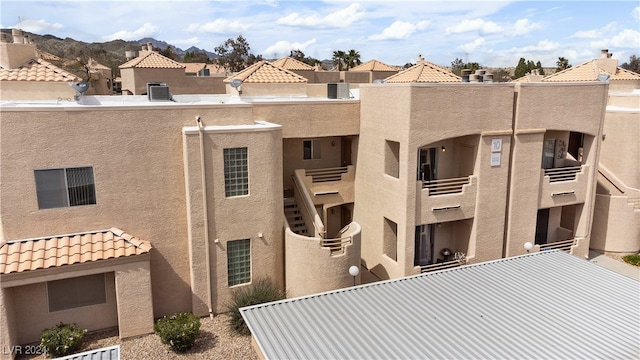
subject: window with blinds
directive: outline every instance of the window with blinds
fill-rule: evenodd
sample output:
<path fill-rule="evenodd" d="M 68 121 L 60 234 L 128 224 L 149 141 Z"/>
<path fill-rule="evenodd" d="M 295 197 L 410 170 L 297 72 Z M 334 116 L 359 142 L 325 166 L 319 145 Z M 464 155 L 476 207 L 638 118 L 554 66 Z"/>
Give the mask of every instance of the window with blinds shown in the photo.
<path fill-rule="evenodd" d="M 90 275 L 60 280 L 47 281 L 47 292 L 49 308 L 50 312 L 86 306 L 106 303 L 106 285 L 105 274 Z"/>
<path fill-rule="evenodd" d="M 78 167 L 76 168 L 50 169 L 42 170 L 35 170 L 36 189 L 39 209 L 43 209 L 94 204 L 96 204 L 95 185 L 92 167 Z"/>

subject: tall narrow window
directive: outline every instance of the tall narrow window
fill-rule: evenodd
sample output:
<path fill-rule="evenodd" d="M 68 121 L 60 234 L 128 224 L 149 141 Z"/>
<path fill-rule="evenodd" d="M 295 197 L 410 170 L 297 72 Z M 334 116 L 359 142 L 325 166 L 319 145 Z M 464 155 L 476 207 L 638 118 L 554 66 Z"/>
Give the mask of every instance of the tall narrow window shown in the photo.
<path fill-rule="evenodd" d="M 223 150 L 224 164 L 225 188 L 225 193 L 226 197 L 240 196 L 248 194 L 248 166 L 247 147 L 241 148 L 229 148 Z"/>
<path fill-rule="evenodd" d="M 244 239 L 242 240 L 236 240 L 227 242 L 227 254 L 228 276 L 228 286 L 232 286 L 240 284 L 251 282 L 251 262 L 250 239 Z"/>
<path fill-rule="evenodd" d="M 93 171 L 92 167 L 81 167 L 77 168 L 35 170 L 36 188 L 39 208 L 44 209 L 62 207 L 96 204 L 95 189 Z"/>
<path fill-rule="evenodd" d="M 384 254 L 393 260 L 397 262 L 397 223 L 384 217 L 383 232 L 383 250 Z"/>
<path fill-rule="evenodd" d="M 303 160 L 317 159 L 321 159 L 321 141 L 318 139 L 314 140 L 303 140 Z"/>
<path fill-rule="evenodd" d="M 399 177 L 399 154 L 400 146 L 399 142 L 392 141 L 386 139 L 385 144 L 384 160 L 385 172 L 386 174 L 397 178 Z"/>

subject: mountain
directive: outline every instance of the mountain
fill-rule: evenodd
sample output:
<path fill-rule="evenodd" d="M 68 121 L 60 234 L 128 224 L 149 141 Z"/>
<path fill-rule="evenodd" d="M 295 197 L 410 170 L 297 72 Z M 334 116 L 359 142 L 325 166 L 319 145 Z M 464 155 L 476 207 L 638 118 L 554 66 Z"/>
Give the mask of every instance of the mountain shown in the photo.
<path fill-rule="evenodd" d="M 145 38 L 135 41 L 116 40 L 100 43 L 96 42 L 92 43 L 88 43 L 68 38 L 63 39 L 49 34 L 45 35 L 41 35 L 23 31 L 23 34 L 29 37 L 35 44 L 38 50 L 46 52 L 61 58 L 59 61 L 51 60 L 55 65 L 80 76 L 86 77 L 83 66 L 90 57 L 102 64 L 111 68 L 115 77 L 119 75 L 119 66 L 126 62 L 125 51 L 139 51 L 141 46 L 150 42 L 156 49 L 165 50 L 171 45 L 180 62 L 186 52 L 205 52 L 210 59 L 214 59 L 218 56 L 213 53 L 193 46 L 186 50 L 181 49 L 162 41 L 151 38 Z M 7 33 L 11 42 L 11 29 L 0 29 L 1 33 Z"/>

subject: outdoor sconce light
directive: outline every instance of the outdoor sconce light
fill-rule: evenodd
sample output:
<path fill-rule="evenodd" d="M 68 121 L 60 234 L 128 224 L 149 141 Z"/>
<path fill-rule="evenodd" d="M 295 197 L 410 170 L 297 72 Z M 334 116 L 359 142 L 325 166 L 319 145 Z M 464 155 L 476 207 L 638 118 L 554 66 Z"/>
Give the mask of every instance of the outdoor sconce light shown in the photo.
<path fill-rule="evenodd" d="M 443 146 L 442 145 L 441 150 L 442 152 L 446 152 L 446 148 Z"/>
<path fill-rule="evenodd" d="M 349 273 L 353 278 L 353 286 L 357 285 L 356 284 L 356 278 L 359 273 L 359 267 L 354 265 L 349 268 Z"/>
<path fill-rule="evenodd" d="M 525 242 L 524 245 L 525 250 L 526 250 L 528 254 L 533 247 L 533 244 L 530 242 Z"/>

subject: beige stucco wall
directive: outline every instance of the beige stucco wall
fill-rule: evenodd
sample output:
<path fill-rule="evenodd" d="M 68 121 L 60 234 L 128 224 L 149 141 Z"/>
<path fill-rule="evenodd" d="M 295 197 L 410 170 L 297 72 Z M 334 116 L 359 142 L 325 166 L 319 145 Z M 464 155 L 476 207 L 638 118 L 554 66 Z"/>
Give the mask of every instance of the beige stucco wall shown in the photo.
<path fill-rule="evenodd" d="M 344 253 L 337 255 L 331 255 L 330 249 L 320 246 L 320 238 L 311 238 L 295 234 L 288 229 L 285 231 L 286 285 L 288 297 L 295 297 L 347 287 L 353 285 L 353 278 L 349 273 L 349 266 L 360 266 L 360 251 L 361 243 L 360 228 L 357 223 L 350 223 L 348 232 L 341 236 L 345 238 L 351 237 L 352 243 L 344 247 Z M 356 279 L 356 284 L 360 284 L 359 275 Z"/>
<path fill-rule="evenodd" d="M 55 82 L 33 81 L 0 81 L 0 101 L 31 100 L 51 100 L 52 102 L 59 103 L 74 101 L 74 97 L 78 94 L 68 84 L 68 82 Z"/>
<path fill-rule="evenodd" d="M 253 124 L 249 105 L 205 106 L 150 106 L 144 107 L 66 107 L 29 109 L 2 107 L 2 160 L 0 213 L 6 240 L 71 233 L 118 227 L 133 235 L 151 242 L 156 251 L 151 253 L 151 267 L 154 317 L 191 309 L 190 270 L 188 262 L 188 236 L 181 127 L 195 125 L 195 116 L 202 116 L 210 125 Z M 38 210 L 33 170 L 38 169 L 69 167 L 74 166 L 93 166 L 96 189 L 97 205 Z M 276 223 L 273 228 L 282 228 Z"/>
<path fill-rule="evenodd" d="M 90 331 L 118 326 L 117 311 L 115 291 L 114 273 L 106 273 L 106 303 L 50 312 L 48 306 L 46 282 L 31 284 L 12 288 L 12 294 L 15 310 L 17 344 L 23 344 L 39 341 L 42 330 L 52 327 L 61 322 L 78 324 L 82 328 Z"/>
<path fill-rule="evenodd" d="M 604 122 L 602 148 L 600 155 L 600 164 L 609 170 L 621 181 L 628 187 L 636 189 L 640 189 L 640 161 L 638 161 L 638 154 L 640 154 L 640 120 L 640 103 L 637 107 L 617 110 L 611 109 L 607 110 Z M 640 100 L 640 94 L 636 97 Z"/>
<path fill-rule="evenodd" d="M 193 286 L 193 307 L 195 312 L 202 315 L 211 311 L 216 313 L 224 310 L 224 304 L 229 300 L 231 292 L 227 282 L 227 242 L 232 240 L 251 239 L 252 280 L 268 276 L 284 288 L 283 271 L 283 232 L 282 169 L 282 132 L 280 126 L 274 125 L 263 127 L 257 126 L 250 129 L 238 129 L 221 127 L 209 128 L 205 125 L 215 123 L 215 118 L 202 116 L 201 120 L 205 126 L 202 134 L 193 129 L 184 129 L 183 146 L 187 187 L 186 195 L 189 200 L 189 249 L 190 269 Z M 245 196 L 225 197 L 223 148 L 248 147 L 249 194 Z M 203 188 L 201 158 L 201 148 L 204 154 L 206 188 Z M 206 193 L 208 207 L 203 209 L 203 192 Z M 207 248 L 211 272 L 207 279 Z M 203 142 L 200 148 L 200 138 L 201 134 Z"/>
<path fill-rule="evenodd" d="M 246 97 L 259 96 L 269 96 L 273 97 L 280 96 L 306 96 L 306 82 L 298 83 L 256 83 L 244 82 L 238 89 L 234 88 L 228 83 L 225 84 L 227 94 L 238 95 L 241 90 L 240 96 Z"/>
<path fill-rule="evenodd" d="M 152 298 L 150 265 L 148 260 L 120 265 L 115 272 L 115 294 L 117 301 L 117 315 L 119 330 L 119 338 L 125 338 L 153 332 L 154 318 L 153 308 L 149 305 L 154 303 Z"/>
<path fill-rule="evenodd" d="M 432 216 L 424 213 L 433 211 L 430 204 L 422 205 L 423 199 L 421 187 L 416 184 L 418 147 L 444 144 L 450 150 L 441 156 L 440 164 L 447 164 L 447 158 L 455 146 L 453 140 L 472 143 L 475 168 L 473 174 L 478 177 L 465 191 L 474 190 L 473 216 L 477 218 L 472 224 L 474 257 L 479 261 L 500 258 L 504 221 L 513 96 L 513 85 L 492 86 L 463 84 L 433 85 L 384 85 L 361 85 L 361 131 L 358 148 L 358 168 L 356 172 L 355 219 L 363 228 L 363 258 L 367 267 L 382 278 L 403 276 L 416 272 L 413 264 L 415 227 Z M 383 216 L 398 224 L 397 262 L 381 253 Z M 395 178 L 384 173 L 384 140 L 400 142 L 400 178 Z M 502 163 L 494 168 L 490 164 L 492 138 L 502 138 Z M 432 214 L 444 221 L 468 218 L 463 208 L 459 213 L 452 209 L 453 214 Z M 443 195 L 438 201 L 446 204 L 449 198 L 452 206 L 464 204 L 457 200 L 458 195 Z M 457 177 L 455 168 L 448 169 L 443 165 L 442 173 L 451 173 L 446 177 Z M 469 135 L 477 135 L 471 138 L 464 138 Z"/>
<path fill-rule="evenodd" d="M 573 251 L 575 255 L 586 256 L 588 252 L 595 193 L 596 178 L 595 174 L 599 153 L 599 143 L 607 97 L 608 85 L 603 83 L 575 83 L 559 84 L 530 83 L 516 85 L 517 97 L 514 124 L 515 138 L 511 166 L 510 196 L 505 248 L 506 257 L 524 253 L 523 244 L 528 241 L 533 242 L 535 237 L 536 218 L 538 207 L 550 205 L 547 201 L 549 195 L 541 191 L 555 191 L 555 187 L 570 187 L 581 193 L 575 200 L 565 204 L 554 204 L 560 206 L 583 201 L 582 211 L 576 213 L 576 226 L 573 237 L 582 239 Z M 588 166 L 575 182 L 576 186 L 563 184 L 547 187 L 541 186 L 541 158 L 544 138 L 557 138 L 555 131 L 562 132 L 576 131 L 585 134 L 585 155 L 582 163 Z"/>
<path fill-rule="evenodd" d="M 337 167 L 341 166 L 341 147 L 342 145 L 340 137 L 323 137 L 316 140 L 320 140 L 321 154 L 321 159 L 303 159 L 303 144 L 304 140 L 312 140 L 315 138 L 291 139 L 283 139 L 283 187 L 290 190 L 293 186 L 292 177 L 295 169 L 317 169 L 322 168 Z"/>
<path fill-rule="evenodd" d="M 633 204 L 629 204 L 626 196 L 621 196 L 597 194 L 594 212 L 594 221 L 592 230 L 591 249 L 603 252 L 617 254 L 617 255 L 638 253 L 640 250 L 640 209 L 634 210 Z"/>
<path fill-rule="evenodd" d="M 21 42 L 17 43 L 11 42 L 0 42 L 0 67 L 7 69 L 15 69 L 37 56 L 35 44 L 26 44 Z"/>

